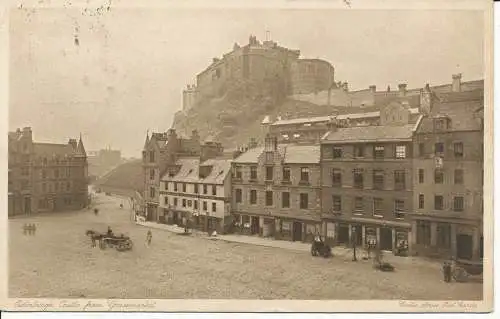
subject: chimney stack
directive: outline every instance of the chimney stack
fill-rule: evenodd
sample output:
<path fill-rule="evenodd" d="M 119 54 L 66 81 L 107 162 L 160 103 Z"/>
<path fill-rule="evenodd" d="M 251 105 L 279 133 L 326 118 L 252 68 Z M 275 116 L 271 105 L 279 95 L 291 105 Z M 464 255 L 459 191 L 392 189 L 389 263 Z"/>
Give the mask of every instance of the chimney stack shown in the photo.
<path fill-rule="evenodd" d="M 350 91 L 349 90 L 348 86 L 348 82 L 344 82 L 342 85 L 343 90 L 346 92 Z"/>
<path fill-rule="evenodd" d="M 369 86 L 370 91 L 373 93 L 377 92 L 376 91 L 376 86 L 374 85 L 370 85 L 372 86 Z"/>
<path fill-rule="evenodd" d="M 432 108 L 433 100 L 432 92 L 428 83 L 421 91 L 420 94 L 420 112 L 426 115 L 428 115 L 430 112 Z"/>
<path fill-rule="evenodd" d="M 402 97 L 406 96 L 406 94 L 407 84 L 400 84 L 398 85 L 399 91 L 399 96 Z"/>
<path fill-rule="evenodd" d="M 461 79 L 462 75 L 460 73 L 458 74 L 453 74 L 452 77 L 452 92 L 461 92 Z"/>

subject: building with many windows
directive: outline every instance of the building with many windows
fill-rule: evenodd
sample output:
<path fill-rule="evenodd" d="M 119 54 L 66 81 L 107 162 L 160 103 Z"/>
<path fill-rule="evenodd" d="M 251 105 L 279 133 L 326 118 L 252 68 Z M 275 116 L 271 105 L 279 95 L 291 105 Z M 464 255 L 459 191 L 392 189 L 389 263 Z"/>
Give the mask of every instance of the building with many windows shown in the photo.
<path fill-rule="evenodd" d="M 315 234 L 319 234 L 321 228 L 320 209 L 320 180 L 319 145 L 306 145 L 278 144 L 277 138 L 267 135 L 264 147 L 257 147 L 250 149 L 235 159 L 232 166 L 232 213 L 237 224 L 241 225 L 243 233 L 279 239 L 298 241 L 310 241 Z"/>
<path fill-rule="evenodd" d="M 382 250 L 394 250 L 400 241 L 408 241 L 410 228 L 408 213 L 413 210 L 412 181 L 412 141 L 413 135 L 422 118 L 405 104 L 395 102 L 382 109 L 380 116 L 380 125 L 359 127 L 332 123 L 330 130 L 321 140 L 322 206 L 323 233 L 329 242 L 341 244 L 364 246 L 370 241 L 375 241 Z"/>
<path fill-rule="evenodd" d="M 219 234 L 227 231 L 232 222 L 230 211 L 231 181 L 231 159 L 220 158 L 209 159 L 201 162 L 199 157 L 186 157 L 177 160 L 175 165 L 169 168 L 161 180 L 160 195 L 160 222 L 186 226 L 189 220 L 190 226 L 201 230 L 216 230 Z"/>
<path fill-rule="evenodd" d="M 67 144 L 44 143 L 33 142 L 32 129 L 26 126 L 23 130 L 19 129 L 8 134 L 8 175 L 8 215 L 28 214 L 50 211 L 61 211 L 82 208 L 88 205 L 88 177 L 86 152 L 82 140 L 70 139 Z"/>
<path fill-rule="evenodd" d="M 200 156 L 201 152 L 201 145 L 198 134 L 195 130 L 190 138 L 184 138 L 178 137 L 175 130 L 171 129 L 163 133 L 152 133 L 151 138 L 147 133 L 142 155 L 142 161 L 144 189 L 144 194 L 143 198 L 144 202 L 145 218 L 150 221 L 157 221 L 159 216 L 159 196 L 160 180 L 168 168 L 175 165 L 177 159 L 184 156 Z"/>
<path fill-rule="evenodd" d="M 483 120 L 482 116 L 483 104 L 482 91 L 469 91 L 471 92 L 454 93 L 438 99 L 433 94 L 428 97 L 433 106 L 428 109 L 416 133 L 414 141 L 414 206 L 415 212 L 412 217 L 412 240 L 413 253 L 423 255 L 454 256 L 460 259 L 478 259 L 482 257 L 483 230 Z"/>

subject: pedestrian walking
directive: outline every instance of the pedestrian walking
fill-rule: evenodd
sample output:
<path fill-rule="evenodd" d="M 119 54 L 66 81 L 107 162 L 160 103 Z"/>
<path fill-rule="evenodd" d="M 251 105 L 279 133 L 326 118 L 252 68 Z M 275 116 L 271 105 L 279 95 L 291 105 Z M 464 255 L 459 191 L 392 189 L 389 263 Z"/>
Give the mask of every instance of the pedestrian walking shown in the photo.
<path fill-rule="evenodd" d="M 448 283 L 451 282 L 451 264 L 447 261 L 446 260 L 443 264 L 443 269 L 444 281 Z"/>
<path fill-rule="evenodd" d="M 28 227 L 26 223 L 24 223 L 23 228 L 23 235 L 27 235 L 28 229 Z"/>
<path fill-rule="evenodd" d="M 148 230 L 146 238 L 146 241 L 148 248 L 151 244 L 152 238 L 152 234 L 151 230 Z"/>
<path fill-rule="evenodd" d="M 27 226 L 27 232 L 29 236 L 31 236 L 33 231 L 33 228 L 31 223 L 30 222 Z"/>
<path fill-rule="evenodd" d="M 32 226 L 32 230 L 34 236 L 36 233 L 36 225 L 34 224 Z"/>

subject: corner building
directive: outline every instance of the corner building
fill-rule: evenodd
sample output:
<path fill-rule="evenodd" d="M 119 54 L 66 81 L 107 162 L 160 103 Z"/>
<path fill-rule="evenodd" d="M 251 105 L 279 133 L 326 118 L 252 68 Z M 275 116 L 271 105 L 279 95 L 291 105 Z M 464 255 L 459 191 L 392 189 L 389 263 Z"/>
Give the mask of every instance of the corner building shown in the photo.
<path fill-rule="evenodd" d="M 242 225 L 244 234 L 294 241 L 311 241 L 315 235 L 321 232 L 320 183 L 319 145 L 308 145 L 278 144 L 277 138 L 268 135 L 265 140 L 265 146 L 250 149 L 234 160 L 232 164 L 232 212 L 234 220 Z"/>

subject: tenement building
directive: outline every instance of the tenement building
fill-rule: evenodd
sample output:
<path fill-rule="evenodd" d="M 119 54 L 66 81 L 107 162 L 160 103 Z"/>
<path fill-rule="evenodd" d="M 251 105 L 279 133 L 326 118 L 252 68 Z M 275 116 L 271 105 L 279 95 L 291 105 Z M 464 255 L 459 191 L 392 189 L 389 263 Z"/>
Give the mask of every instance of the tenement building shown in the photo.
<path fill-rule="evenodd" d="M 88 203 L 88 177 L 86 152 L 82 140 L 70 139 L 67 144 L 44 143 L 33 142 L 32 129 L 26 126 L 23 130 L 18 129 L 14 132 L 8 132 L 8 215 L 30 214 L 39 212 L 73 210 L 85 207 Z"/>
<path fill-rule="evenodd" d="M 208 231 L 216 230 L 219 234 L 226 232 L 231 225 L 232 221 L 230 211 L 231 185 L 231 159 L 219 158 L 204 160 L 199 157 L 179 158 L 175 165 L 171 166 L 161 180 L 160 197 L 160 211 L 159 222 L 187 226 L 201 230 Z"/>
<path fill-rule="evenodd" d="M 233 161 L 232 166 L 232 213 L 236 224 L 240 226 L 240 231 L 246 234 L 295 241 L 309 241 L 321 231 L 320 206 L 320 184 L 319 145 L 306 145 L 278 144 L 277 138 L 267 135 L 264 147 L 256 147 L 248 150 Z"/>
<path fill-rule="evenodd" d="M 144 194 L 143 198 L 145 207 L 145 219 L 151 221 L 158 221 L 162 211 L 159 206 L 160 202 L 160 180 L 169 169 L 177 167 L 177 159 L 194 157 L 207 159 L 222 154 L 223 150 L 222 146 L 218 143 L 206 143 L 202 145 L 197 131 L 193 131 L 191 138 L 184 138 L 178 137 L 175 129 L 171 129 L 164 133 L 152 133 L 151 137 L 147 135 L 143 150 L 142 158 L 144 189 Z"/>
<path fill-rule="evenodd" d="M 412 243 L 413 253 L 421 255 L 451 256 L 461 259 L 482 259 L 483 251 L 483 122 L 482 114 L 483 106 L 482 90 L 457 93 L 441 94 L 438 98 L 430 93 L 428 99 L 430 105 L 415 135 L 414 148 L 414 213 L 412 217 Z"/>
<path fill-rule="evenodd" d="M 332 122 L 330 130 L 321 140 L 322 206 L 323 233 L 327 241 L 342 244 L 363 246 L 373 239 L 382 250 L 394 250 L 400 241 L 408 241 L 411 228 L 408 214 L 413 208 L 412 183 L 412 159 L 413 153 L 412 138 L 422 116 L 416 115 L 407 105 L 398 102 L 390 104 L 380 111 L 380 125 L 370 126 L 351 126 L 347 123 Z"/>

